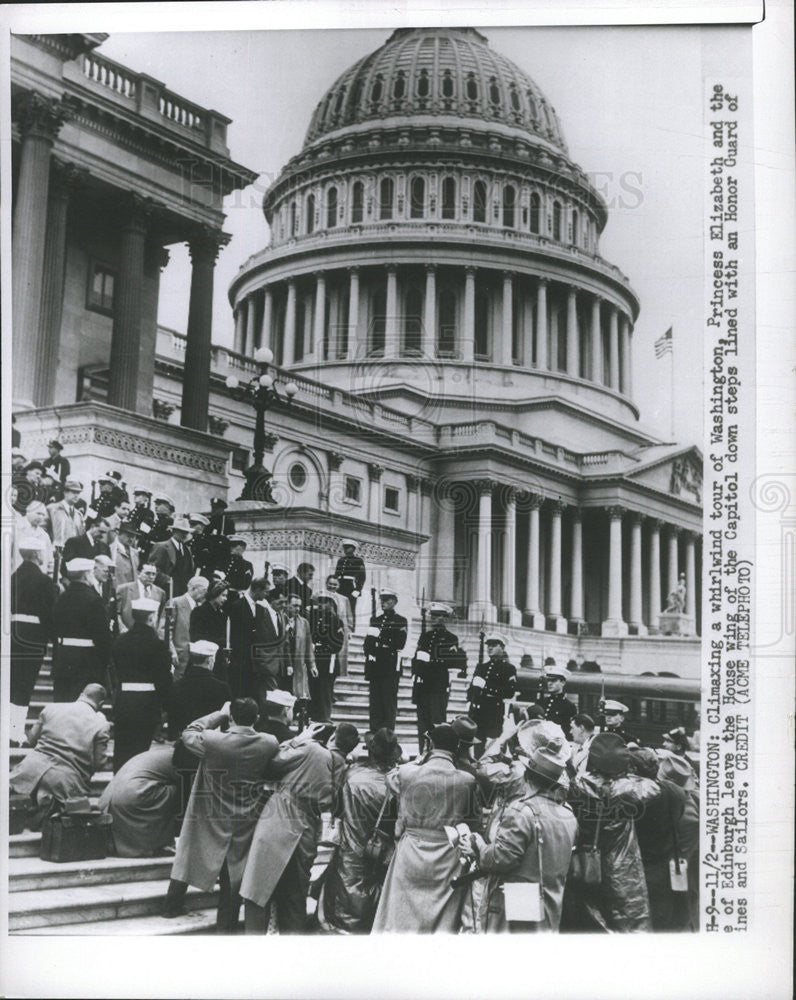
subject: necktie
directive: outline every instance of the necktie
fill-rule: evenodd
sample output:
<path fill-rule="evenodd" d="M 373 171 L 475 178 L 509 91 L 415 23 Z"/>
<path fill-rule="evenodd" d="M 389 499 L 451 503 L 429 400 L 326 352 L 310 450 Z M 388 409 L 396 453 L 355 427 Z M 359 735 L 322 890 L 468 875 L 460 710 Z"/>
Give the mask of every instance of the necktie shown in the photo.
<path fill-rule="evenodd" d="M 145 590 L 145 597 L 149 597 L 150 593 L 150 585 L 146 585 Z"/>

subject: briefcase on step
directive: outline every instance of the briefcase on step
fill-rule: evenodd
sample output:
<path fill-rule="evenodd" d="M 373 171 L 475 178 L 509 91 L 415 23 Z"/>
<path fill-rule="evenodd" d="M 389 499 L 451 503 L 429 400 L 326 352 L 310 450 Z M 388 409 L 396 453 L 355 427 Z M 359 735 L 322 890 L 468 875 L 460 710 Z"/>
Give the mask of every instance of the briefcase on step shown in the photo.
<path fill-rule="evenodd" d="M 112 819 L 110 815 L 96 810 L 90 812 L 77 814 L 58 813 L 48 817 L 43 824 L 39 859 L 54 862 L 71 862 L 104 859 L 109 851 Z"/>
<path fill-rule="evenodd" d="M 21 834 L 25 829 L 32 815 L 33 811 L 30 796 L 11 792 L 9 796 L 9 835 Z"/>

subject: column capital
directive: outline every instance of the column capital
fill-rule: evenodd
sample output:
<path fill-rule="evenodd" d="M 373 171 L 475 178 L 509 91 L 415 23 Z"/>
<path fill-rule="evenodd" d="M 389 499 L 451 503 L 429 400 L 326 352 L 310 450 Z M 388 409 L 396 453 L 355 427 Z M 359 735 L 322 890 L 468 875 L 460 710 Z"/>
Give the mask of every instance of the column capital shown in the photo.
<path fill-rule="evenodd" d="M 405 477 L 407 492 L 416 492 L 418 489 L 420 480 L 418 476 L 410 474 L 407 474 Z"/>
<path fill-rule="evenodd" d="M 435 274 L 439 266 L 435 263 L 427 263 L 424 265 L 426 274 Z"/>
<path fill-rule="evenodd" d="M 502 483 L 498 483 L 499 498 L 508 505 L 515 506 L 518 498 L 519 488 L 512 484 Z"/>
<path fill-rule="evenodd" d="M 506 280 L 510 281 L 514 280 L 516 276 L 516 272 L 512 270 L 506 269 L 502 269 L 502 276 L 505 282 Z"/>
<path fill-rule="evenodd" d="M 398 269 L 398 264 L 394 263 L 389 263 L 385 265 L 385 269 L 388 274 L 393 274 L 397 273 Z"/>
<path fill-rule="evenodd" d="M 491 479 L 483 478 L 476 480 L 475 485 L 479 496 L 488 494 L 491 495 L 494 483 Z"/>
<path fill-rule="evenodd" d="M 658 534 L 665 523 L 662 519 L 652 516 L 647 516 L 646 521 L 651 531 L 658 532 Z"/>
<path fill-rule="evenodd" d="M 121 227 L 123 231 L 138 232 L 143 234 L 148 231 L 159 212 L 161 207 L 152 199 L 131 191 L 123 201 Z"/>
<path fill-rule="evenodd" d="M 420 477 L 419 483 L 421 494 L 425 496 L 430 496 L 433 491 L 434 485 L 430 478 Z"/>
<path fill-rule="evenodd" d="M 560 498 L 555 499 L 551 500 L 551 506 L 553 513 L 557 514 L 560 516 L 566 508 L 567 504 Z"/>
<path fill-rule="evenodd" d="M 350 277 L 359 276 L 361 269 L 360 265 L 354 265 L 346 268 L 347 271 Z"/>
<path fill-rule="evenodd" d="M 577 293 L 581 291 L 580 287 L 577 285 L 571 283 L 567 285 L 567 289 L 568 295 L 572 297 L 577 295 Z"/>
<path fill-rule="evenodd" d="M 611 520 L 621 520 L 626 511 L 624 507 L 620 505 L 611 505 L 604 508 Z"/>
<path fill-rule="evenodd" d="M 518 490 L 517 499 L 519 509 L 523 511 L 538 510 L 544 501 L 544 495 L 527 489 Z"/>
<path fill-rule="evenodd" d="M 384 466 L 377 463 L 368 463 L 369 478 L 374 481 L 379 481 L 381 478 L 385 470 Z"/>
<path fill-rule="evenodd" d="M 326 280 L 326 273 L 322 271 L 316 274 L 316 286 L 322 284 L 325 286 Z"/>
<path fill-rule="evenodd" d="M 70 162 L 62 160 L 56 157 L 51 157 L 51 174 L 49 191 L 52 196 L 68 199 L 73 191 L 88 180 L 90 173 L 88 169 L 80 167 Z"/>
<path fill-rule="evenodd" d="M 475 265 L 466 265 L 464 269 L 466 276 L 470 277 L 474 277 L 478 269 Z"/>
<path fill-rule="evenodd" d="M 220 249 L 228 244 L 231 238 L 230 234 L 225 233 L 219 229 L 203 226 L 193 233 L 188 242 L 189 251 L 191 258 L 192 264 L 200 263 L 215 264 Z"/>
<path fill-rule="evenodd" d="M 331 471 L 338 471 L 340 468 L 345 457 L 344 453 L 333 451 L 328 451 L 327 456 L 328 466 Z"/>
<path fill-rule="evenodd" d="M 582 509 L 579 506 L 575 505 L 571 508 L 572 510 L 572 517 L 573 521 L 580 522 L 582 521 L 583 513 Z"/>
<path fill-rule="evenodd" d="M 16 95 L 12 105 L 12 116 L 19 126 L 23 138 L 29 135 L 45 139 L 53 142 L 63 124 L 72 117 L 73 112 L 64 101 L 46 97 L 33 90 Z"/>
<path fill-rule="evenodd" d="M 684 529 L 677 525 L 671 524 L 667 525 L 670 537 L 677 538 L 681 533 Z"/>
<path fill-rule="evenodd" d="M 605 300 L 603 296 L 598 293 L 591 293 L 592 305 L 600 306 Z"/>
<path fill-rule="evenodd" d="M 158 270 L 163 270 L 168 264 L 170 260 L 170 252 L 168 248 L 164 247 L 157 247 L 154 253 L 155 262 L 157 266 Z"/>
<path fill-rule="evenodd" d="M 539 286 L 547 287 L 550 283 L 550 278 L 540 276 L 536 278 L 537 284 Z"/>
<path fill-rule="evenodd" d="M 628 517 L 632 524 L 638 523 L 641 524 L 645 519 L 645 515 L 638 511 L 634 510 L 628 510 Z"/>

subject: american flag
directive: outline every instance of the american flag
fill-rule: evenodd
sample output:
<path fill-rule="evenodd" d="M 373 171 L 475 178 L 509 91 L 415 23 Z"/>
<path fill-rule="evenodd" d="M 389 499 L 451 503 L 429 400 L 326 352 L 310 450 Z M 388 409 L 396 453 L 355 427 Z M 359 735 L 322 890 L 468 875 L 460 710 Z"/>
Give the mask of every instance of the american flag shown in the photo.
<path fill-rule="evenodd" d="M 654 346 L 656 359 L 659 359 L 667 353 L 671 353 L 673 349 L 673 329 L 671 326 L 659 339 L 655 341 Z"/>

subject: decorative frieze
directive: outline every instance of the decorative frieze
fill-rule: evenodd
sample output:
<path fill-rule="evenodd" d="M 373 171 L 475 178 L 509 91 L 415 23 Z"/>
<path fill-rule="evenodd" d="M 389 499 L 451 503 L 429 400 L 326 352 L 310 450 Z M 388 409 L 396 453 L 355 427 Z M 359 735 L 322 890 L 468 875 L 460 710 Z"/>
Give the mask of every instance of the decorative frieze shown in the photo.
<path fill-rule="evenodd" d="M 246 537 L 249 550 L 264 551 L 291 549 L 317 552 L 330 556 L 338 555 L 342 549 L 343 535 L 311 529 L 298 528 L 266 530 L 248 530 L 244 528 L 239 533 Z M 364 541 L 360 543 L 359 553 L 367 563 L 393 566 L 406 569 L 415 569 L 416 553 L 410 550 L 373 542 Z"/>

